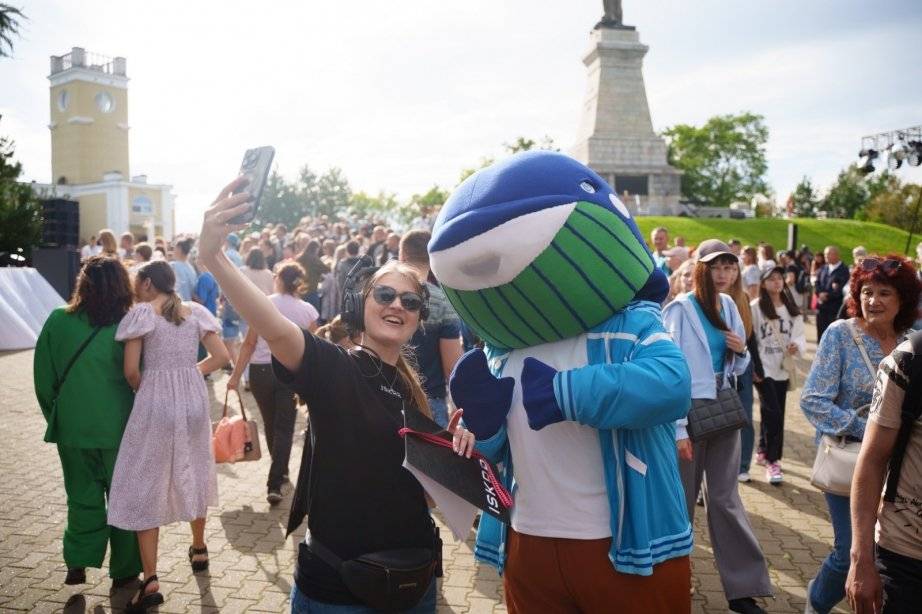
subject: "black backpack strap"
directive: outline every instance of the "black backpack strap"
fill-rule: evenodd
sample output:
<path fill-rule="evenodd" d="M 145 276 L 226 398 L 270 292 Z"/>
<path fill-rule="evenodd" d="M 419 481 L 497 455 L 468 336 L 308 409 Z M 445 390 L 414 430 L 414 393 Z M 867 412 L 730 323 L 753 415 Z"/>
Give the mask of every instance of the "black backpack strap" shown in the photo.
<path fill-rule="evenodd" d="M 889 469 L 883 501 L 894 502 L 899 481 L 905 452 L 914 425 L 922 413 L 922 332 L 915 332 L 910 336 L 913 355 L 909 361 L 908 367 L 902 370 L 909 380 L 905 390 L 905 394 L 901 410 L 901 422 L 896 441 L 889 462 Z"/>
<path fill-rule="evenodd" d="M 53 385 L 53 389 L 55 398 L 58 396 L 60 389 L 73 365 L 85 349 L 100 331 L 102 327 L 96 327 L 86 340 L 84 341 L 71 358 L 61 375 Z"/>

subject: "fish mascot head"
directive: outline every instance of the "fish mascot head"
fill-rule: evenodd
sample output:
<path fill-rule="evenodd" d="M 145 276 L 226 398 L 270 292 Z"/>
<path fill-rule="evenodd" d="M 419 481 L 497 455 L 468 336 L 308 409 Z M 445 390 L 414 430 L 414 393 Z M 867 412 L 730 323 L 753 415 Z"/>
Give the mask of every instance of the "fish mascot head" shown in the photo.
<path fill-rule="evenodd" d="M 523 152 L 476 172 L 460 184 L 443 207 L 435 223 L 429 247 L 431 267 L 448 298 L 464 321 L 485 341 L 496 348 L 519 349 L 576 336 L 609 319 L 633 300 L 664 301 L 668 291 L 668 280 L 653 258 L 627 208 L 599 175 L 581 163 L 554 151 Z"/>

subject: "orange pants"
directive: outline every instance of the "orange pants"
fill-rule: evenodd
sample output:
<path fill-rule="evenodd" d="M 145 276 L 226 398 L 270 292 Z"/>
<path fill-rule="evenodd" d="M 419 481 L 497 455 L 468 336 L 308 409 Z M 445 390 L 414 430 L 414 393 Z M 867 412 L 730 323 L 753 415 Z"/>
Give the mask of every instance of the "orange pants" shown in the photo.
<path fill-rule="evenodd" d="M 504 583 L 507 607 L 510 614 L 574 614 L 579 613 L 660 614 L 679 614 L 691 611 L 690 582 L 690 562 L 688 556 L 668 560 L 655 566 L 651 577 L 616 572 L 608 557 L 612 538 L 585 540 L 539 537 L 520 534 L 509 528 Z"/>

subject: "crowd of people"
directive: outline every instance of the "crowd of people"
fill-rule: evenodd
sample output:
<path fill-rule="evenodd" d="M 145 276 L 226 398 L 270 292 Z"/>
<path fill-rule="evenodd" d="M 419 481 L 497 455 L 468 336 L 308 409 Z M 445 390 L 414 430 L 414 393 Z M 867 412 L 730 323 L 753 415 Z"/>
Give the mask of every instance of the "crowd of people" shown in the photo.
<path fill-rule="evenodd" d="M 401 412 L 411 406 L 452 431 L 458 452 L 470 455 L 476 436 L 456 420 L 448 382 L 463 353 L 481 342 L 456 312 L 429 265 L 430 229 L 395 230 L 384 223 L 306 216 L 295 228 L 271 223 L 256 231 L 228 226 L 228 220 L 248 207 L 242 195 L 231 195 L 236 181 L 223 191 L 207 214 L 201 236 L 167 240 L 101 231 L 82 249 L 83 265 L 73 298 L 47 320 L 35 350 L 35 390 L 48 423 L 47 441 L 57 443 L 69 506 L 64 548 L 68 585 L 85 582 L 85 568 L 101 566 L 107 545 L 112 549 L 109 572 L 116 587 L 144 579 L 128 610 L 142 611 L 163 601 L 157 578 L 157 528 L 178 521 L 191 522 L 189 559 L 193 571 L 208 570 L 208 552 L 204 536 L 207 508 L 218 504 L 206 381 L 222 368 L 230 373 L 226 387 L 253 392 L 271 459 L 265 499 L 277 506 L 290 490 L 289 463 L 299 402 L 308 405 L 310 472 L 302 465 L 291 504 L 309 523 L 308 539 L 299 552 L 291 611 L 306 612 L 335 603 L 354 612 L 363 601 L 323 553 L 331 551 L 343 560 L 394 547 L 419 549 L 417 564 L 435 566 L 441 548 L 422 487 L 401 466 L 404 448 L 399 438 L 383 435 L 402 426 Z M 911 259 L 854 248 L 852 266 L 843 262 L 835 245 L 814 254 L 806 245 L 795 251 L 714 238 L 692 245 L 661 227 L 652 231 L 649 244 L 655 264 L 670 279 L 668 296 L 661 306 L 663 326 L 688 363 L 692 399 L 713 399 L 727 388 L 736 391 L 747 420 L 740 428 L 695 441 L 686 417 L 675 422 L 676 459 L 689 519 L 703 504 L 717 568 L 732 612 L 763 612 L 756 599 L 773 594 L 766 562 L 737 488 L 751 479 L 752 461 L 763 468 L 766 483 L 782 487 L 786 404 L 797 388 L 800 408 L 816 429 L 818 445 L 827 437 L 862 445 L 851 494 L 824 492 L 835 537 L 830 554 L 807 585 L 807 612 L 830 612 L 845 596 L 860 613 L 887 595 L 888 612 L 908 612 L 922 573 L 921 527 L 922 426 L 913 429 L 895 499 L 876 507 L 897 436 L 914 353 L 906 335 L 919 324 L 920 277 Z M 408 612 L 434 612 L 437 588 L 428 579 Z M 812 367 L 805 362 L 807 314 L 814 314 L 818 346 Z M 753 429 L 754 395 L 759 397 L 759 433 Z M 374 500 L 375 510 L 353 503 Z"/>

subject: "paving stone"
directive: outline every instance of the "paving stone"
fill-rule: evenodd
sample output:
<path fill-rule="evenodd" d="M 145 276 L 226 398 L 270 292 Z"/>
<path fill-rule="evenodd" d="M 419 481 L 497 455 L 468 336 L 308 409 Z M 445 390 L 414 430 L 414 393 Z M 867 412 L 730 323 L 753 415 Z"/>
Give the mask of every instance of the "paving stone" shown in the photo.
<path fill-rule="evenodd" d="M 66 569 L 62 559 L 61 539 L 66 523 L 66 499 L 55 447 L 41 442 L 44 428 L 31 386 L 32 351 L 0 353 L 0 406 L 4 413 L 0 435 L 7 444 L 0 458 L 0 611 L 59 612 L 69 603 L 65 611 L 102 613 L 121 609 L 133 591 L 111 593 L 107 570 L 88 570 L 89 584 L 70 588 L 62 584 Z M 191 540 L 188 524 L 178 523 L 161 529 L 158 571 L 166 602 L 158 611 L 166 613 L 287 612 L 298 542 L 304 537 L 303 526 L 293 537 L 285 538 L 289 499 L 277 508 L 270 508 L 264 499 L 269 460 L 267 454 L 261 461 L 217 468 L 221 506 L 209 510 L 205 533 L 211 556 L 208 573 L 192 575 L 186 553 Z M 741 497 L 767 560 L 776 598 L 763 603 L 770 612 L 803 612 L 805 586 L 830 550 L 833 535 L 823 497 L 808 482 L 814 454 L 813 431 L 799 410 L 797 391 L 788 395 L 784 467 L 786 482 L 778 488 L 766 484 L 760 467 L 752 465 L 753 482 L 740 486 Z M 445 578 L 440 583 L 437 612 L 451 613 L 482 612 L 504 613 L 502 581 L 493 569 L 475 562 L 473 555 L 474 532 L 459 542 L 443 524 Z M 714 563 L 703 508 L 695 510 L 696 545 L 692 556 L 694 613 L 726 612 L 726 602 Z M 212 399 L 223 398 L 226 376 L 222 374 L 210 385 Z M 302 442 L 296 441 L 292 451 L 292 478 L 296 477 Z M 296 432 L 303 430 L 303 416 L 299 414 Z M 249 407 L 256 407 L 251 395 L 244 393 Z M 212 416 L 220 412 L 220 403 L 213 402 Z M 807 326 L 809 341 L 815 329 L 812 324 Z M 757 399 L 755 413 L 756 430 L 759 418 Z"/>

